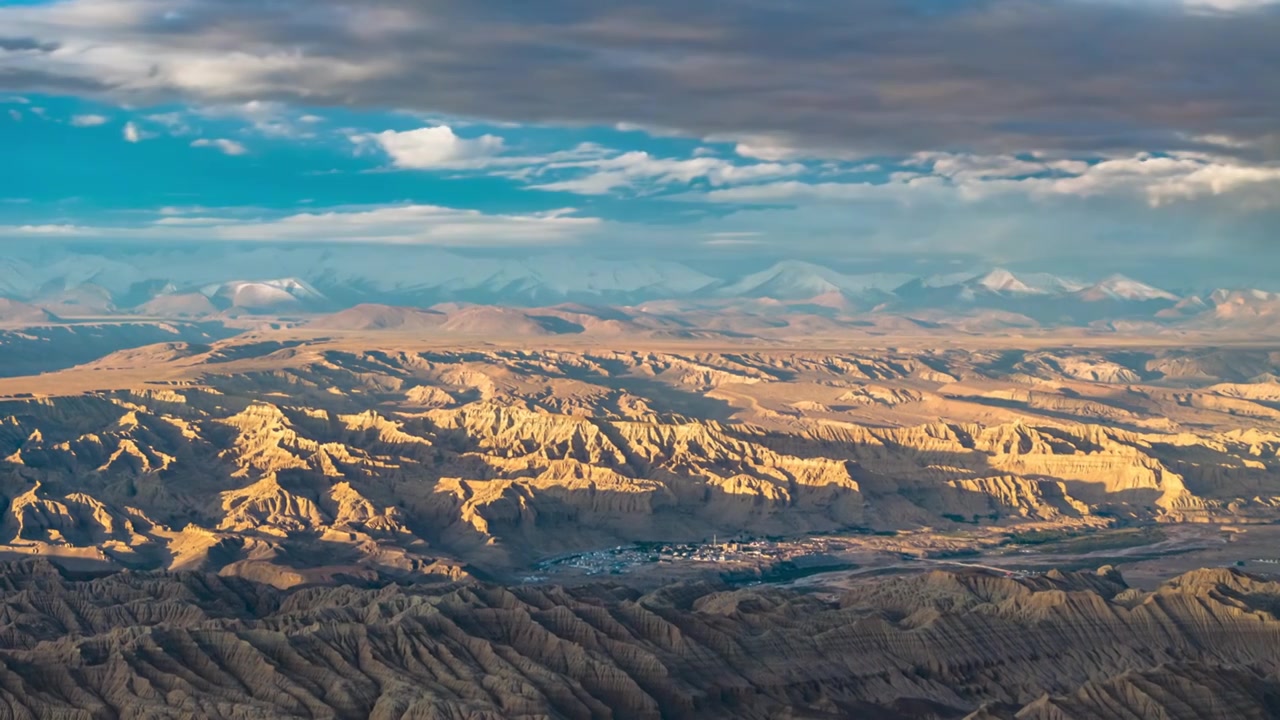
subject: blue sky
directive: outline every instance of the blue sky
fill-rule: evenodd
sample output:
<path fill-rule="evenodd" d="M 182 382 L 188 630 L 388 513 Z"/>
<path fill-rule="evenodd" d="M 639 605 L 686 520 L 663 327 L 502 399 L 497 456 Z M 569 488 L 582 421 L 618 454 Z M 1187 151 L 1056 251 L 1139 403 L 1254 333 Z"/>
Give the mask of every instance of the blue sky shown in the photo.
<path fill-rule="evenodd" d="M 21 248 L 36 243 L 411 243 L 497 253 L 580 247 L 585 254 L 751 265 L 791 256 L 852 269 L 938 269 L 950 265 L 1129 270 L 1146 266 L 1187 282 L 1197 273 L 1244 280 L 1275 256 L 1280 183 L 1278 6 L 1260 1 L 1091 0 L 814 3 L 770 8 L 739 0 L 709 8 L 661 0 L 650 5 L 486 2 L 282 2 L 260 7 L 226 0 L 66 0 L 56 3 L 0 2 L 0 131 L 8 172 L 0 176 L 0 240 Z"/>

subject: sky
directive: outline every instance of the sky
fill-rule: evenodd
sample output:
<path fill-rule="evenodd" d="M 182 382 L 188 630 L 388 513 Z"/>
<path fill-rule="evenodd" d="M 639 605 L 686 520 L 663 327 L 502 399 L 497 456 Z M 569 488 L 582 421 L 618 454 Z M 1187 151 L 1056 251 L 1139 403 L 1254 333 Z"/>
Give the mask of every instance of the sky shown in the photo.
<path fill-rule="evenodd" d="M 1280 255 L 1280 3 L 1267 0 L 748 0 L 619 2 L 615 0 L 65 0 L 0 2 L 0 242 L 14 250 L 63 243 L 97 244 L 106 249 L 144 244 L 287 243 L 423 244 L 488 254 L 555 252 L 604 257 L 673 260 L 704 268 L 748 267 L 791 257 L 851 271 L 939 272 L 950 267 L 1001 266 L 1097 275 L 1114 270 L 1179 284 L 1275 284 Z"/>

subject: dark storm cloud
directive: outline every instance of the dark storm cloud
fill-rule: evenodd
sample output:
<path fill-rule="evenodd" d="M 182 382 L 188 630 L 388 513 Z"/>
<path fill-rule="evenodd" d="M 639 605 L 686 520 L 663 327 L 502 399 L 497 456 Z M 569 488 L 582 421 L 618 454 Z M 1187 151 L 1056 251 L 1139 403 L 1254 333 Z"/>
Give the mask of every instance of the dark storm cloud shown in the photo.
<path fill-rule="evenodd" d="M 156 64 L 145 73 L 103 73 L 102 81 L 133 92 L 172 93 L 217 100 L 271 98 L 314 103 L 422 110 L 524 122 L 633 123 L 703 135 L 773 134 L 810 147 L 894 152 L 944 148 L 1009 151 L 1031 148 L 1095 151 L 1187 147 L 1188 136 L 1215 135 L 1258 141 L 1280 131 L 1280 13 L 1273 4 L 1236 12 L 1195 11 L 1171 0 L 859 0 L 646 0 L 452 0 L 346 3 L 328 1 L 157 0 L 145 11 L 92 32 L 92 39 L 148 52 Z M 174 68 L 196 50 L 222 57 L 241 52 L 236 79 L 220 84 L 191 82 Z M 73 44 L 85 27 L 25 10 L 19 20 L 35 42 Z M 247 58 L 300 53 L 302 64 L 263 64 L 256 72 Z M 84 82 L 94 68 L 68 67 Z"/>
<path fill-rule="evenodd" d="M 41 42 L 33 38 L 27 37 L 8 37 L 0 36 L 0 50 L 14 52 L 27 51 L 52 52 L 59 47 L 57 43 L 53 43 Z"/>

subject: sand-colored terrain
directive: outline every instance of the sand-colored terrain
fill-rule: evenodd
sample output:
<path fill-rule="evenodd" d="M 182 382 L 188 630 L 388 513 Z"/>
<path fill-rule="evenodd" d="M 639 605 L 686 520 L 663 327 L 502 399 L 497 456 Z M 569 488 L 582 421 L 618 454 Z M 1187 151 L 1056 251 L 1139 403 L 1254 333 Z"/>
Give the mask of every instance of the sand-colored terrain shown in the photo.
<path fill-rule="evenodd" d="M 671 344 L 652 349 L 514 348 L 425 344 L 375 332 L 331 338 L 261 332 L 199 346 L 179 342 L 122 350 L 63 372 L 0 381 L 0 392 L 13 396 L 0 409 L 0 490 L 8 499 L 0 551 L 13 555 L 46 555 L 114 567 L 208 570 L 290 586 L 345 576 L 508 577 L 547 557 L 637 541 L 702 541 L 717 535 L 798 536 L 813 532 L 918 530 L 1033 524 L 1068 528 L 1124 523 L 1269 523 L 1280 501 L 1280 352 L 1254 347 L 915 347 L 804 350 Z"/>

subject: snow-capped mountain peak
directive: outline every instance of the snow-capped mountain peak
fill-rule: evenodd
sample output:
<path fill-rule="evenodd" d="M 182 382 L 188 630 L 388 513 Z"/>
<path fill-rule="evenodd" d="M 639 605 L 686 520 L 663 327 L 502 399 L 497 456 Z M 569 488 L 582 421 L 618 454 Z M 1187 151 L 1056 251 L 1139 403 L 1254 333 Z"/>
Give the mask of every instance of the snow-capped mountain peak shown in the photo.
<path fill-rule="evenodd" d="M 764 270 L 747 275 L 717 290 L 716 294 L 723 297 L 769 297 L 777 299 L 802 299 L 842 290 L 836 281 L 838 274 L 828 269 L 798 261 L 784 261 Z"/>
<path fill-rule="evenodd" d="M 1089 284 L 1070 278 L 1066 278 L 1048 273 L 1026 273 L 1018 276 L 1020 280 L 1028 286 L 1050 294 L 1073 293 L 1087 288 Z"/>
<path fill-rule="evenodd" d="M 816 264 L 787 259 L 764 270 L 746 275 L 717 289 L 715 295 L 723 297 L 767 297 L 780 300 L 808 299 L 831 293 L 858 295 L 873 293 L 889 294 L 893 289 L 909 279 L 909 275 L 888 273 L 846 274 Z"/>
<path fill-rule="evenodd" d="M 1179 297 L 1169 292 L 1141 282 L 1120 274 L 1114 274 L 1083 291 L 1087 294 L 1117 300 L 1142 302 L 1146 301 L 1161 300 L 1177 302 Z"/>
<path fill-rule="evenodd" d="M 308 283 L 298 278 L 285 278 L 259 281 L 237 280 L 205 286 L 200 291 L 207 297 L 221 301 L 235 307 L 258 311 L 279 310 L 293 310 L 318 307 L 328 303 L 326 296 Z"/>
<path fill-rule="evenodd" d="M 1047 291 L 1029 285 L 1007 270 L 998 267 L 985 275 L 974 280 L 974 284 L 989 291 L 1004 294 L 1042 294 Z"/>
<path fill-rule="evenodd" d="M 1265 302 L 1274 301 L 1280 299 L 1280 293 L 1276 293 L 1257 289 L 1231 290 L 1227 289 L 1217 289 L 1210 294 L 1210 300 L 1216 304 L 1223 304 L 1231 302 L 1242 303 L 1256 301 Z"/>
<path fill-rule="evenodd" d="M 974 288 L 1007 295 L 1057 295 L 1076 292 L 1086 288 L 1088 284 L 1047 273 L 1029 273 L 1015 274 L 1003 268 L 997 268 L 982 276 L 973 279 L 965 284 Z"/>
<path fill-rule="evenodd" d="M 904 285 L 908 282 L 923 288 L 930 289 L 944 288 L 959 285 L 981 277 L 981 275 L 975 275 L 973 271 L 937 274 L 906 281 Z"/>
<path fill-rule="evenodd" d="M 749 273 L 709 272 L 673 260 L 611 259 L 540 253 L 522 257 L 492 253 L 465 253 L 433 247 L 264 246 L 239 248 L 131 248 L 111 253 L 49 247 L 0 259 L 0 297 L 51 309 L 57 315 L 71 317 L 138 311 L 163 316 L 180 307 L 182 317 L 232 312 L 297 315 L 351 307 L 363 303 L 416 307 L 455 302 L 502 306 L 549 306 L 570 302 L 593 307 L 667 303 L 676 310 L 723 306 L 726 300 L 751 300 L 753 307 L 773 303 L 771 312 L 809 312 L 817 305 L 850 312 L 1015 313 L 1045 324 L 1086 323 L 1115 318 L 1167 320 L 1204 314 L 1224 304 L 1248 306 L 1277 303 L 1277 296 L 1265 291 L 1233 290 L 1184 298 L 1126 276 L 1116 274 L 1092 285 L 1047 273 L 992 269 L 919 277 L 904 274 L 843 272 L 820 263 L 789 259 Z"/>

